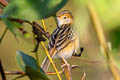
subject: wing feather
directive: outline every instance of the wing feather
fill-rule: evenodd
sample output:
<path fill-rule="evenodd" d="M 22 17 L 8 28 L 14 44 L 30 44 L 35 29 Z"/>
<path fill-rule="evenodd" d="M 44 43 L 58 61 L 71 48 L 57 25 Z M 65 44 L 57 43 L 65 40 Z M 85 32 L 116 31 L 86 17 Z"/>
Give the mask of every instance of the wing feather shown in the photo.
<path fill-rule="evenodd" d="M 71 25 L 62 25 L 61 27 L 57 27 L 54 32 L 53 32 L 49 41 L 48 50 L 52 50 L 50 49 L 55 48 L 58 50 L 62 49 L 65 45 L 65 43 L 68 44 L 66 42 L 70 40 L 72 38 L 73 34 L 73 30 Z"/>

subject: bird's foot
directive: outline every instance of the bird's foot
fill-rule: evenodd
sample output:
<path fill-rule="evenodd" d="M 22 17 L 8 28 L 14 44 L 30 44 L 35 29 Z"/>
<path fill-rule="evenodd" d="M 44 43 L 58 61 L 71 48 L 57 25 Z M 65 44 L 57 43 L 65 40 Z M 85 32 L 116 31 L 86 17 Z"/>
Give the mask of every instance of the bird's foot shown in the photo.
<path fill-rule="evenodd" d="M 63 65 L 62 63 L 61 68 L 64 68 L 66 66 L 70 68 L 70 65 L 67 63 L 64 64 Z"/>

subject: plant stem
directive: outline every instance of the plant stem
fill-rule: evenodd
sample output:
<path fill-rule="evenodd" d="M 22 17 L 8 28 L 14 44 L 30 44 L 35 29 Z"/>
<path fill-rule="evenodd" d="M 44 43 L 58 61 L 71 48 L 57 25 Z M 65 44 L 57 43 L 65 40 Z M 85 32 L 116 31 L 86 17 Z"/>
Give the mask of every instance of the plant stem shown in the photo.
<path fill-rule="evenodd" d="M 65 63 L 63 59 L 61 59 L 62 66 L 63 65 L 65 65 L 63 68 L 63 71 L 66 78 L 66 80 L 72 80 L 71 70 L 69 66 L 66 65 L 65 64 Z"/>
<path fill-rule="evenodd" d="M 59 80 L 62 80 L 59 73 L 57 69 L 50 56 L 48 51 L 45 46 L 43 42 L 41 42 L 41 44 L 44 49 L 46 54 L 52 65 L 56 73 Z M 46 30 L 46 26 L 45 25 L 44 20 L 42 20 L 42 23 L 44 27 L 43 26 L 44 30 Z"/>
<path fill-rule="evenodd" d="M 46 31 L 46 28 L 44 20 L 42 18 L 42 24 L 45 31 Z"/>
<path fill-rule="evenodd" d="M 22 71 L 5 71 L 4 73 L 7 75 L 24 75 L 26 73 Z M 50 75 L 56 75 L 56 72 L 48 72 L 45 74 Z M 63 74 L 63 71 L 59 71 L 59 74 Z M 1 71 L 0 73 L 1 75 Z"/>
<path fill-rule="evenodd" d="M 39 56 L 38 52 L 36 50 L 35 55 L 38 66 L 38 69 L 40 69 Z M 34 48 L 36 47 L 35 35 L 33 33 L 33 36 Z"/>
<path fill-rule="evenodd" d="M 35 52 L 35 54 L 38 66 L 38 69 L 40 69 L 39 57 L 39 56 L 38 52 Z"/>
<path fill-rule="evenodd" d="M 86 73 L 84 72 L 81 79 L 79 80 L 84 80 L 86 76 Z"/>
<path fill-rule="evenodd" d="M 7 75 L 24 75 L 26 73 L 22 71 L 5 71 L 3 72 Z M 56 75 L 56 72 L 48 72 L 45 74 L 50 75 Z M 79 67 L 80 66 L 73 65 L 72 67 L 71 65 L 71 70 L 72 70 Z M 63 74 L 65 72 L 61 71 L 57 71 L 60 73 L 58 74 Z M 1 75 L 1 71 L 0 73 Z"/>
<path fill-rule="evenodd" d="M 2 4 L 5 8 L 8 4 L 8 2 L 6 0 L 0 0 L 0 4 Z"/>
<path fill-rule="evenodd" d="M 59 73 L 57 69 L 50 56 L 48 51 L 45 46 L 43 42 L 41 42 L 41 44 L 43 47 L 46 53 L 46 54 L 48 57 L 55 71 L 57 75 L 59 80 L 62 80 Z"/>
<path fill-rule="evenodd" d="M 4 37 L 7 32 L 8 28 L 6 27 L 0 39 L 0 45 Z"/>
<path fill-rule="evenodd" d="M 5 74 L 8 75 L 21 75 L 26 73 L 22 71 L 21 71 L 5 71 Z"/>
<path fill-rule="evenodd" d="M 113 62 L 114 60 L 111 54 L 112 54 L 107 44 L 107 42 L 104 35 L 102 27 L 98 18 L 97 13 L 96 13 L 94 8 L 92 4 L 88 4 L 88 8 L 91 19 L 94 26 L 93 27 L 96 33 L 96 35 L 101 46 L 102 47 L 105 54 L 106 60 L 107 58 L 106 64 L 107 62 L 108 67 L 111 71 L 113 75 L 114 79 L 115 80 L 120 80 L 120 77 L 118 72 L 116 68 L 116 66 Z"/>
<path fill-rule="evenodd" d="M 0 69 L 2 80 L 6 80 L 6 78 L 3 67 L 0 59 Z"/>

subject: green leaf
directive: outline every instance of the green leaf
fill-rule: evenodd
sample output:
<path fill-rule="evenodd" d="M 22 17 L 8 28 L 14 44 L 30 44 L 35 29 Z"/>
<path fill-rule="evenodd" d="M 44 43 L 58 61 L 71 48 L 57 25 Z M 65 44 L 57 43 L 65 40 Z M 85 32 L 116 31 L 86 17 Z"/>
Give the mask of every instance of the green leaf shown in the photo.
<path fill-rule="evenodd" d="M 31 80 L 50 80 L 46 75 L 41 72 L 38 71 L 28 66 L 25 67 L 26 73 L 26 74 L 30 79 Z"/>
<path fill-rule="evenodd" d="M 42 68 L 38 68 L 40 67 L 38 66 L 36 61 L 33 57 L 26 54 L 20 51 L 17 51 L 16 58 L 17 61 L 20 67 L 25 71 L 25 66 L 28 66 L 36 70 L 40 69 L 41 70 L 40 71 L 44 73 L 44 70 L 43 72 Z"/>
<path fill-rule="evenodd" d="M 15 35 L 18 33 L 18 29 L 17 31 L 18 27 L 19 27 L 23 24 L 20 24 L 14 21 L 10 21 L 9 18 L 3 18 L 3 20 L 10 31 Z"/>
<path fill-rule="evenodd" d="M 27 34 L 27 30 L 25 34 L 24 32 L 24 35 L 22 31 L 24 30 L 22 25 L 24 22 L 24 20 L 17 19 L 5 16 L 0 16 L 0 19 L 2 19 L 6 25 L 9 30 L 14 34 L 15 37 L 16 35 L 19 36 L 26 38 L 29 38 L 30 36 L 28 32 Z M 21 29 L 23 30 L 20 30 Z M 22 35 L 21 36 L 21 34 L 22 34 Z"/>
<path fill-rule="evenodd" d="M 17 18 L 25 20 L 31 20 L 31 21 L 45 18 L 55 15 L 57 11 L 61 9 L 67 2 L 67 0 L 18 0 L 20 1 L 16 0 L 12 0 L 4 10 L 4 15 L 10 16 L 14 18 Z"/>
<path fill-rule="evenodd" d="M 118 27 L 117 28 L 112 30 L 109 35 L 111 40 L 113 49 L 115 50 L 119 50 L 120 46 L 120 36 L 119 38 L 120 34 L 120 26 Z"/>

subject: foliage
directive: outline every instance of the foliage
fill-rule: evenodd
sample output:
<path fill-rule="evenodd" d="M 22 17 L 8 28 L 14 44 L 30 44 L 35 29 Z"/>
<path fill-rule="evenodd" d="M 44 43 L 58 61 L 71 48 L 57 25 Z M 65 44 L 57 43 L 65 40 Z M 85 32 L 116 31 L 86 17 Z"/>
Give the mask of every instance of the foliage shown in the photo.
<path fill-rule="evenodd" d="M 67 0 L 19 0 L 21 1 L 16 0 L 12 0 L 4 10 L 4 15 L 7 16 L 20 19 L 34 21 L 32 20 L 37 20 L 49 17 L 55 15 L 58 10 L 60 9 L 66 4 Z"/>
<path fill-rule="evenodd" d="M 7 26 L 7 27 L 15 36 L 18 32 L 17 33 L 18 30 L 17 29 L 22 25 L 20 24 L 19 23 L 10 21 L 8 18 L 3 18 L 3 20 Z"/>
<path fill-rule="evenodd" d="M 18 51 L 16 55 L 16 59 L 19 65 L 23 70 L 24 72 L 25 70 L 26 75 L 32 80 L 49 80 L 49 78 L 47 77 L 42 69 L 42 68 L 39 67 L 36 61 L 33 57 L 26 54 L 20 51 Z M 34 75 L 33 76 L 33 74 L 34 74 Z"/>
<path fill-rule="evenodd" d="M 47 76 L 39 71 L 35 70 L 32 68 L 28 66 L 25 67 L 26 71 L 26 75 L 32 80 L 50 80 Z"/>
<path fill-rule="evenodd" d="M 119 50 L 120 46 L 120 36 L 119 38 L 120 34 L 120 27 L 118 25 L 118 28 L 116 28 L 110 31 L 110 35 L 109 36 L 111 40 L 113 49 L 115 50 Z"/>

